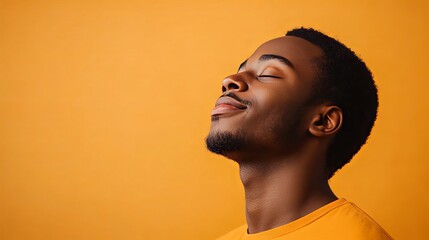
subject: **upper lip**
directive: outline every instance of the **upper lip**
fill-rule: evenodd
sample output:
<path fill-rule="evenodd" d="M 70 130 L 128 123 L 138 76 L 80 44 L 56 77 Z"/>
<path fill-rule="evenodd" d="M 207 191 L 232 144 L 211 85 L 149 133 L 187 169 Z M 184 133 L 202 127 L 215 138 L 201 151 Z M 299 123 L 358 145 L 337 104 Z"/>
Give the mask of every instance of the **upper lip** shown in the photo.
<path fill-rule="evenodd" d="M 216 103 L 215 107 L 216 107 L 221 104 L 226 104 L 231 105 L 239 109 L 246 109 L 247 107 L 246 105 L 237 100 L 233 98 L 228 96 L 224 96 L 224 97 L 219 98 L 217 102 Z"/>

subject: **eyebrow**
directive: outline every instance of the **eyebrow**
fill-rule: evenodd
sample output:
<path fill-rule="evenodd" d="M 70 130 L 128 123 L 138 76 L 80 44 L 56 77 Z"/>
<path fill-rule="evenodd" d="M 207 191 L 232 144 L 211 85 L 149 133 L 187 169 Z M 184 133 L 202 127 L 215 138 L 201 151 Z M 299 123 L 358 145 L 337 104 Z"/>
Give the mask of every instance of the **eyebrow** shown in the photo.
<path fill-rule="evenodd" d="M 259 62 L 264 61 L 273 60 L 271 59 L 277 60 L 289 67 L 293 69 L 294 69 L 294 67 L 292 63 L 286 58 L 285 57 L 273 54 L 264 54 L 259 58 Z M 246 59 L 243 63 L 241 63 L 238 69 L 238 71 L 243 67 L 246 65 L 247 61 Z"/>
<path fill-rule="evenodd" d="M 281 62 L 291 68 L 294 69 L 294 67 L 292 63 L 286 58 L 282 56 L 271 54 L 263 54 L 259 59 L 259 61 L 267 61 L 273 59 L 277 60 Z"/>

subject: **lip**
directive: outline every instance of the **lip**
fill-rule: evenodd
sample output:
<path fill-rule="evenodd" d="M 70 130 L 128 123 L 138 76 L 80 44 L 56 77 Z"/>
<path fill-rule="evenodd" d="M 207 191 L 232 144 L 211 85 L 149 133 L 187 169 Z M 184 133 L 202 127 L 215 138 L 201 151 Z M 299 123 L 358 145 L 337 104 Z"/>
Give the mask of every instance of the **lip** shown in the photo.
<path fill-rule="evenodd" d="M 215 105 L 214 109 L 213 109 L 211 114 L 212 116 L 221 114 L 233 112 L 238 111 L 242 111 L 246 109 L 248 107 L 231 97 L 226 97 L 228 96 L 219 98 Z"/>

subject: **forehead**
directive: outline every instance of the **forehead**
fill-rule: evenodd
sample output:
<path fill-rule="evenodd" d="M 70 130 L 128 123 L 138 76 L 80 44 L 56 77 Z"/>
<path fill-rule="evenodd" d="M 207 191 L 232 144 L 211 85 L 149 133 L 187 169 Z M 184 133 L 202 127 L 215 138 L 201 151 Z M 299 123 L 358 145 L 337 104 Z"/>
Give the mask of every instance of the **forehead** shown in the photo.
<path fill-rule="evenodd" d="M 293 65 L 296 72 L 298 76 L 308 78 L 312 78 L 315 72 L 314 63 L 314 59 L 324 56 L 322 49 L 308 41 L 301 38 L 290 36 L 284 36 L 269 41 L 261 45 L 251 56 L 248 60 L 248 62 L 256 62 L 259 58 L 261 56 L 265 54 L 272 54 L 279 55 L 288 59 Z"/>
<path fill-rule="evenodd" d="M 301 38 L 290 36 L 283 36 L 285 37 L 280 37 L 269 41 L 263 44 L 255 51 L 253 55 L 262 55 L 268 53 L 274 53 L 286 57 L 298 60 L 310 60 L 318 57 L 323 56 L 323 51 L 317 46 L 308 41 Z"/>

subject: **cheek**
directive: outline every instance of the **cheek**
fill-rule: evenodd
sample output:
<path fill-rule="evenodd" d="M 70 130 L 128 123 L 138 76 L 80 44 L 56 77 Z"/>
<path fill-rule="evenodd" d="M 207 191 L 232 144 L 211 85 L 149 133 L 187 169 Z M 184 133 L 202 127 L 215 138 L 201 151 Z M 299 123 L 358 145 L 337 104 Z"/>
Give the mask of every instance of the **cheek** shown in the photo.
<path fill-rule="evenodd" d="M 270 89 L 270 91 L 265 90 L 255 91 L 255 97 L 254 106 L 256 109 L 256 111 L 260 117 L 265 118 L 273 116 L 277 116 L 282 115 L 290 109 L 294 107 L 298 102 L 292 94 L 290 94 L 282 88 L 278 87 L 279 88 Z"/>
<path fill-rule="evenodd" d="M 298 123 L 302 121 L 304 109 L 303 108 L 303 95 L 301 95 L 295 91 L 287 91 L 281 88 L 277 88 L 270 91 L 261 91 L 255 92 L 257 97 L 254 103 L 254 111 L 252 111 L 252 122 L 256 122 L 264 130 L 276 131 L 280 128 L 284 128 L 297 127 Z"/>
<path fill-rule="evenodd" d="M 276 91 L 272 91 L 268 92 L 264 91 L 257 91 L 255 96 L 256 96 L 253 102 L 253 105 L 248 117 L 249 123 L 252 127 L 254 132 L 258 132 L 258 133 L 270 131 L 271 132 L 279 124 L 283 121 L 283 116 L 287 113 L 287 109 L 291 107 L 289 106 L 290 100 L 284 96 L 280 96 L 280 92 Z"/>

